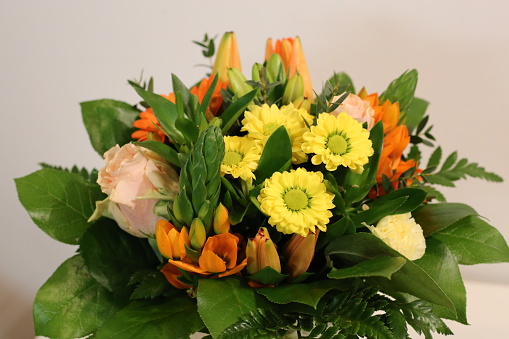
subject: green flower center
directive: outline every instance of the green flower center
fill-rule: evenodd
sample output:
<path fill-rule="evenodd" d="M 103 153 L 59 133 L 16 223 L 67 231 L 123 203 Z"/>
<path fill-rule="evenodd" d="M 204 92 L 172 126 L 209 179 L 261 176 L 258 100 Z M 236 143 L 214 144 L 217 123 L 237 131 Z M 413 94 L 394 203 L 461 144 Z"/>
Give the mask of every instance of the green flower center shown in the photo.
<path fill-rule="evenodd" d="M 309 199 L 306 193 L 299 189 L 291 189 L 284 194 L 283 199 L 285 203 L 287 208 L 292 211 L 299 211 L 307 207 L 308 205 Z"/>
<path fill-rule="evenodd" d="M 272 123 L 265 124 L 263 127 L 263 134 L 266 136 L 270 136 L 280 125 L 276 123 L 272 122 Z"/>
<path fill-rule="evenodd" d="M 329 137 L 327 143 L 327 148 L 333 153 L 339 155 L 345 154 L 348 148 L 348 144 L 344 137 L 341 136 L 336 134 Z"/>
<path fill-rule="evenodd" d="M 225 155 L 223 160 L 223 164 L 227 166 L 238 165 L 243 159 L 243 155 L 235 151 L 228 151 L 224 153 L 226 154 Z"/>

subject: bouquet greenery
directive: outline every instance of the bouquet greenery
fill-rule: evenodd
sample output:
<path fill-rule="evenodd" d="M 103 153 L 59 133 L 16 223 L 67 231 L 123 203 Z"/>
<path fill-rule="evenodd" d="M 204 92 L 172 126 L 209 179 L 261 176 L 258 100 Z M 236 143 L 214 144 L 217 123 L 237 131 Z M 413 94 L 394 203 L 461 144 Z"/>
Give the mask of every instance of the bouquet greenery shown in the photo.
<path fill-rule="evenodd" d="M 250 81 L 242 73 L 235 34 L 226 32 L 221 41 L 210 74 L 190 89 L 172 74 L 173 93 L 164 96 L 153 92 L 153 81 L 129 81 L 143 101 L 135 105 L 108 99 L 81 103 L 84 123 L 94 149 L 105 158 L 106 166 L 100 170 L 68 169 L 42 164 L 43 169 L 15 181 L 20 200 L 37 226 L 56 240 L 79 246 L 76 255 L 65 261 L 38 291 L 33 309 L 36 334 L 54 338 L 186 338 L 197 332 L 211 338 L 408 338 L 409 325 L 429 339 L 433 332 L 451 334 L 443 318 L 467 324 L 465 290 L 458 266 L 509 261 L 509 249 L 503 237 L 468 205 L 447 202 L 435 185 L 454 186 L 455 181 L 469 176 L 500 182 L 502 178 L 453 153 L 444 158 L 438 146 L 426 162 L 421 155 L 421 146 L 435 147 L 426 113 L 428 102 L 414 96 L 418 72 L 411 69 L 392 82 L 382 94 L 357 91 L 346 73 L 337 73 L 327 80 L 320 95 L 313 91 L 300 40 L 294 37 L 267 43 L 265 62 L 253 64 Z M 198 42 L 207 58 L 216 55 L 214 40 L 208 37 Z"/>

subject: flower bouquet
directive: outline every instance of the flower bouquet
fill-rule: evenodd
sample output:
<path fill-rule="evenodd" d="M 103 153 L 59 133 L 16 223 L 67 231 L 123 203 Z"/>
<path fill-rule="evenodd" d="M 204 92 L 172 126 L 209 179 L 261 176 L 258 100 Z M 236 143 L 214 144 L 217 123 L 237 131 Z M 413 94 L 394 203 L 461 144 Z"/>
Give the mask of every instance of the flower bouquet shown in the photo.
<path fill-rule="evenodd" d="M 108 99 L 81 103 L 83 119 L 93 147 L 106 160 L 101 170 L 68 169 L 42 164 L 42 170 L 15 180 L 20 200 L 37 226 L 56 240 L 79 246 L 76 255 L 65 261 L 38 291 L 33 309 L 36 334 L 53 338 L 186 338 L 197 332 L 209 338 L 409 338 L 408 327 L 430 339 L 433 332 L 451 334 L 443 318 L 467 324 L 465 290 L 458 266 L 509 261 L 509 249 L 503 237 L 468 205 L 446 202 L 436 185 L 453 186 L 455 181 L 469 176 L 500 182 L 502 178 L 453 153 L 445 157 L 437 146 L 426 161 L 421 154 L 421 146 L 435 147 L 424 99 L 416 98 L 417 70 L 406 71 L 380 94 L 356 89 L 346 73 L 336 73 L 326 81 L 320 94 L 314 93 L 299 37 L 267 42 L 264 63 L 254 63 L 249 81 L 242 73 L 235 34 L 227 32 L 221 39 L 210 74 L 190 89 L 172 74 L 173 92 L 166 96 L 155 93 L 152 79 L 129 82 L 143 100 L 135 105 Z M 207 36 L 198 42 L 207 58 L 214 58 L 215 42 Z"/>

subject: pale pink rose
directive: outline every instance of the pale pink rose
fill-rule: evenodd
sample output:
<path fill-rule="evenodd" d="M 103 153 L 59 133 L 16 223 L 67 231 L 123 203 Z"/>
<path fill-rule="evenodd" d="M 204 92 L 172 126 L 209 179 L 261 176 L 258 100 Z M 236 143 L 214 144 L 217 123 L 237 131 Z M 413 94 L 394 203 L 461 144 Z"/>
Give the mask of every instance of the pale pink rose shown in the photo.
<path fill-rule="evenodd" d="M 367 122 L 367 127 L 369 131 L 374 125 L 374 110 L 370 106 L 369 101 L 363 100 L 358 96 L 354 94 L 350 93 L 344 101 L 331 113 L 335 116 L 342 112 L 345 112 L 353 118 L 360 123 Z M 336 96 L 332 99 L 332 103 L 333 102 L 337 101 L 343 94 Z"/>
<path fill-rule="evenodd" d="M 102 191 L 108 195 L 106 201 L 98 203 L 96 212 L 91 218 L 92 220 L 103 214 L 116 220 L 120 227 L 127 232 L 138 237 L 146 237 L 154 234 L 157 221 L 163 219 L 154 213 L 154 206 L 160 199 L 167 200 L 173 200 L 175 193 L 179 191 L 178 178 L 176 171 L 163 160 L 159 155 L 145 148 L 128 143 L 122 147 L 116 145 L 104 154 L 106 166 L 99 171 L 97 183 L 101 186 Z"/>

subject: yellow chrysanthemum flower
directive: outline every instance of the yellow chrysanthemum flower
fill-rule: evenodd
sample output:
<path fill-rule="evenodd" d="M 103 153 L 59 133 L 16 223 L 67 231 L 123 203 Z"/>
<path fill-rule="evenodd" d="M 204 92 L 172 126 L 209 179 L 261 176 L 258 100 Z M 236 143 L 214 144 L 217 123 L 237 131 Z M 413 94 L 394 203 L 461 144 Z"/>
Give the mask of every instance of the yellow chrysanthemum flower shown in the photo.
<path fill-rule="evenodd" d="M 323 179 L 323 174 L 320 172 L 309 172 L 303 168 L 299 168 L 288 172 L 275 172 L 270 179 L 266 179 L 258 197 L 261 210 L 270 217 L 268 221 L 271 225 L 275 226 L 278 231 L 287 234 L 291 234 L 295 233 L 306 237 L 310 232 L 315 232 L 315 227 L 317 227 L 322 231 L 326 231 L 326 226 L 332 214 L 330 209 L 334 208 L 333 199 L 333 194 L 327 191 Z"/>
<path fill-rule="evenodd" d="M 225 150 L 225 154 L 221 166 L 221 175 L 229 174 L 236 178 L 240 178 L 247 181 L 249 179 L 254 179 L 255 177 L 253 173 L 257 168 L 261 155 L 261 147 L 260 143 L 253 139 L 248 137 L 224 136 Z"/>
<path fill-rule="evenodd" d="M 302 137 L 304 133 L 309 131 L 309 129 L 304 121 L 308 124 L 312 124 L 313 118 L 304 108 L 297 109 L 291 104 L 279 108 L 275 105 L 270 106 L 264 103 L 262 106 L 250 106 L 248 111 L 245 112 L 242 122 L 243 126 L 241 131 L 247 131 L 249 136 L 254 139 L 260 140 L 264 146 L 272 133 L 281 126 L 285 126 L 290 138 L 292 146 L 292 163 L 299 164 L 307 161 L 307 156 L 302 150 L 302 144 L 304 140 Z"/>
<path fill-rule="evenodd" d="M 354 173 L 360 173 L 364 170 L 363 165 L 368 164 L 368 159 L 374 152 L 372 146 L 372 142 L 369 138 L 369 131 L 363 128 L 361 124 L 347 114 L 343 112 L 336 117 L 328 113 L 323 113 L 319 115 L 316 126 L 311 126 L 311 130 L 303 135 L 305 141 L 302 146 L 304 153 L 314 153 L 311 162 L 315 165 L 324 163 L 327 170 L 332 171 L 336 170 L 338 166 L 342 166 L 349 167 Z"/>

